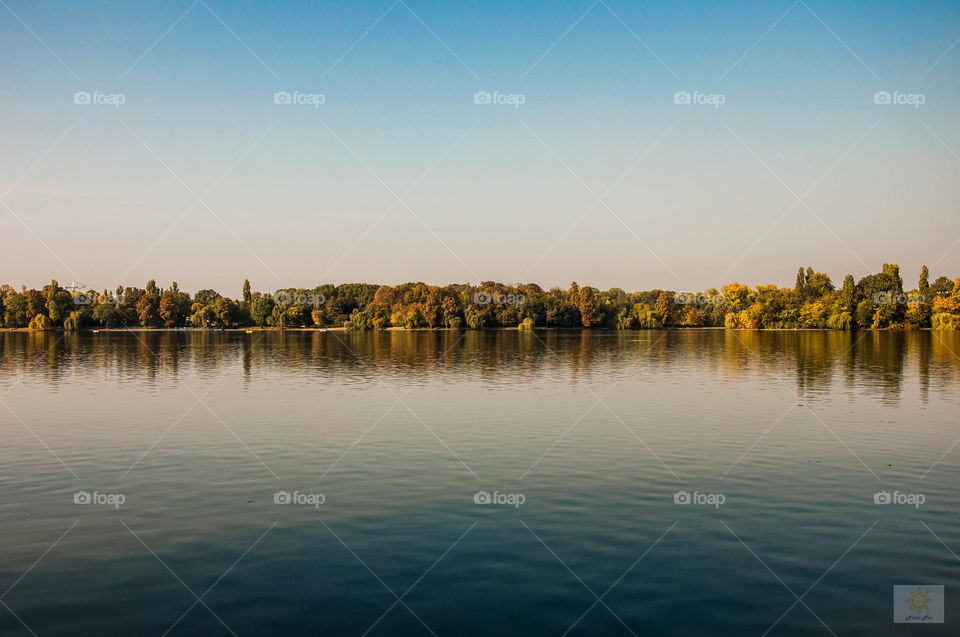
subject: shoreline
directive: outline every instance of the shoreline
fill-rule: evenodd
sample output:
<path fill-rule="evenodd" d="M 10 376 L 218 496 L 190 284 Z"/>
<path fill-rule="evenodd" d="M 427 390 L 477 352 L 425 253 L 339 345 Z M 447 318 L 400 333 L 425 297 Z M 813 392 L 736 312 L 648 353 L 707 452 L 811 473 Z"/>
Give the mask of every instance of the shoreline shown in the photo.
<path fill-rule="evenodd" d="M 662 328 L 620 329 L 605 327 L 536 327 L 531 330 L 523 330 L 516 327 L 494 327 L 478 329 L 462 328 L 455 329 L 439 327 L 433 328 L 426 327 L 408 328 L 394 326 L 377 330 L 371 329 L 354 331 L 371 333 L 382 332 L 494 332 L 500 331 L 517 332 L 533 331 L 542 332 L 581 332 L 585 331 L 613 333 L 647 332 L 669 330 L 696 330 L 703 331 L 718 330 L 736 332 L 835 332 L 839 333 L 863 331 L 878 332 L 907 332 L 936 331 L 932 328 L 926 327 L 909 329 L 869 328 L 846 330 L 835 330 L 827 328 L 729 328 L 722 326 L 677 326 Z M 294 327 L 276 328 L 272 327 L 200 328 L 193 327 L 171 328 L 167 327 L 147 328 L 138 326 L 129 328 L 83 328 L 71 331 L 77 333 L 117 333 L 134 332 L 157 333 L 249 333 L 266 331 L 271 332 L 348 332 L 345 327 Z M 26 327 L 18 328 L 0 327 L 0 333 L 67 333 L 62 327 L 45 330 L 32 330 Z"/>

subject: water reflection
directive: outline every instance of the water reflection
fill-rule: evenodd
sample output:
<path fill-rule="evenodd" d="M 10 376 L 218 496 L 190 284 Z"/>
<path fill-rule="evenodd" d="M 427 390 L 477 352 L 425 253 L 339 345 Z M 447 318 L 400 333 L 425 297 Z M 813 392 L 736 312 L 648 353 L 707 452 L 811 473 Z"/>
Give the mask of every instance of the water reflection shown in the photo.
<path fill-rule="evenodd" d="M 167 379 L 175 382 L 182 374 L 215 375 L 237 362 L 247 384 L 260 370 L 323 382 L 364 383 L 393 379 L 421 383 L 467 381 L 524 386 L 542 379 L 567 379 L 571 383 L 600 379 L 611 382 L 668 370 L 679 362 L 732 380 L 762 378 L 786 386 L 801 399 L 817 399 L 837 389 L 860 387 L 888 404 L 900 401 L 906 377 L 917 384 L 921 401 L 928 401 L 931 389 L 957 387 L 960 334 L 924 331 L 906 332 L 878 332 L 679 330 L 608 332 L 583 330 L 528 333 L 509 330 L 480 331 L 397 331 L 354 333 L 296 331 L 214 332 L 213 331 L 65 333 L 3 332 L 0 336 L 0 387 L 20 382 L 43 383 L 56 391 L 62 379 L 82 371 L 109 379 L 135 379 L 155 386 Z"/>

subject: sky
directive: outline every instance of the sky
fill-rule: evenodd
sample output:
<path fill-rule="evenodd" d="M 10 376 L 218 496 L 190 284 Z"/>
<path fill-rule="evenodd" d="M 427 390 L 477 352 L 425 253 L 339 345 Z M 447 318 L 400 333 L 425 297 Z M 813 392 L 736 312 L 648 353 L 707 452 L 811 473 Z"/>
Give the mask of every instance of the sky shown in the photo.
<path fill-rule="evenodd" d="M 601 288 L 699 290 L 733 281 L 792 285 L 797 267 L 810 265 L 840 281 L 849 272 L 858 278 L 895 261 L 911 286 L 925 263 L 934 275 L 960 276 L 960 4 L 799 0 L 740 2 L 525 1 L 521 2 L 402 0 L 276 3 L 214 0 L 172 0 L 164 3 L 1 0 L 0 10 L 0 282 L 39 287 L 53 278 L 98 289 L 177 281 L 183 290 L 213 288 L 236 297 L 245 277 L 259 290 L 348 282 L 448 284 L 492 280 L 566 287 L 572 281 Z"/>

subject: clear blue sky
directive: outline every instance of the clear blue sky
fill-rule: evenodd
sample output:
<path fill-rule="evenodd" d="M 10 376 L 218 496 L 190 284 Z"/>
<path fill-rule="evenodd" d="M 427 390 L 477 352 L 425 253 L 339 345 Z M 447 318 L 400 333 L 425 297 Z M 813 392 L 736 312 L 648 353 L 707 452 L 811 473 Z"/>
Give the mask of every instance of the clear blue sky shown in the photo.
<path fill-rule="evenodd" d="M 701 289 L 727 282 L 791 284 L 797 266 L 811 264 L 838 279 L 897 260 L 911 283 L 924 262 L 934 274 L 960 275 L 960 90 L 960 5 L 955 2 L 570 2 L 223 2 L 36 2 L 5 0 L 0 9 L 0 137 L 0 281 L 39 286 L 52 276 L 100 288 L 176 280 L 184 290 L 212 287 L 236 295 L 244 276 L 258 289 L 353 281 L 449 283 L 491 279 L 567 286 L 572 279 L 599 287 Z M 273 103 L 277 91 L 324 95 L 323 105 Z M 473 103 L 477 91 L 522 96 L 522 105 Z M 123 105 L 74 103 L 77 92 L 119 96 Z M 708 101 L 723 105 L 674 103 L 679 90 Z M 898 98 L 923 104 L 875 104 L 878 90 Z"/>

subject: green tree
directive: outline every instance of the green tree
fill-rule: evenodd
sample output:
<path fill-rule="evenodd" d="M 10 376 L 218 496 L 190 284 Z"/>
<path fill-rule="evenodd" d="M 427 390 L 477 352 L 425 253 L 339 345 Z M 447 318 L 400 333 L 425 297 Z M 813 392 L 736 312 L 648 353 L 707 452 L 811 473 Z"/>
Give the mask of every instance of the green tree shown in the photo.
<path fill-rule="evenodd" d="M 598 308 L 596 294 L 596 290 L 591 287 L 587 286 L 579 289 L 577 310 L 579 309 L 582 327 L 590 327 L 593 325 L 598 313 Z"/>
<path fill-rule="evenodd" d="M 159 318 L 163 321 L 163 325 L 167 327 L 176 327 L 182 325 L 187 317 L 184 307 L 184 303 L 180 293 L 170 289 L 163 292 L 160 297 L 158 309 Z"/>
<path fill-rule="evenodd" d="M 309 310 L 309 306 L 300 304 L 295 304 L 286 308 L 284 312 L 285 317 L 284 326 L 299 327 L 304 327 L 307 323 L 312 321 L 311 314 Z"/>
<path fill-rule="evenodd" d="M 441 303 L 441 310 L 442 324 L 449 328 L 454 329 L 454 323 L 458 328 L 461 320 L 458 306 L 454 297 L 449 295 L 444 297 Z"/>
<path fill-rule="evenodd" d="M 239 314 L 239 309 L 235 301 L 223 297 L 218 297 L 209 307 L 213 312 L 214 319 L 219 326 L 223 328 L 231 327 L 237 322 L 237 318 Z"/>
<path fill-rule="evenodd" d="M 154 327 L 158 326 L 160 322 L 159 307 L 159 298 L 146 292 L 140 298 L 137 303 L 136 308 L 137 315 L 140 325 L 144 327 Z"/>
<path fill-rule="evenodd" d="M 952 295 L 953 285 L 952 280 L 945 276 L 939 276 L 930 287 L 931 304 L 936 297 L 947 297 Z"/>
<path fill-rule="evenodd" d="M 190 323 L 195 327 L 205 328 L 211 326 L 216 320 L 212 307 L 210 306 L 199 303 L 194 303 L 191 308 Z"/>
<path fill-rule="evenodd" d="M 39 331 L 53 329 L 54 325 L 46 315 L 42 314 L 36 314 L 30 322 L 29 329 Z"/>
<path fill-rule="evenodd" d="M 6 305 L 4 316 L 4 322 L 6 327 L 25 327 L 29 324 L 28 313 L 28 300 L 26 294 L 18 293 L 14 293 L 7 296 L 5 301 Z"/>
<path fill-rule="evenodd" d="M 121 324 L 121 314 L 115 305 L 111 302 L 105 301 L 93 306 L 92 315 L 92 319 L 101 326 L 109 328 Z"/>
<path fill-rule="evenodd" d="M 64 321 L 63 326 L 66 331 L 75 331 L 81 328 L 86 318 L 85 310 L 76 310 L 71 312 L 69 316 Z"/>
<path fill-rule="evenodd" d="M 857 306 L 855 316 L 857 327 L 866 328 L 872 326 L 876 309 L 875 303 L 868 299 L 862 299 Z"/>
<path fill-rule="evenodd" d="M 267 320 L 267 324 L 274 327 L 282 329 L 286 326 L 286 314 L 283 306 L 275 304 L 271 311 L 270 317 Z"/>
<path fill-rule="evenodd" d="M 250 316 L 253 323 L 259 326 L 264 326 L 268 324 L 268 320 L 275 306 L 274 302 L 271 298 L 261 297 L 253 300 L 250 310 Z"/>
<path fill-rule="evenodd" d="M 44 287 L 42 291 L 45 301 L 45 305 L 46 313 L 54 325 L 61 325 L 73 308 L 73 303 L 71 295 L 59 285 L 56 280 L 52 280 L 50 284 Z"/>
<path fill-rule="evenodd" d="M 671 315 L 672 301 L 668 292 L 662 291 L 658 297 L 654 307 L 654 313 L 661 323 L 661 324 L 666 325 L 670 324 L 671 320 Z"/>
<path fill-rule="evenodd" d="M 917 297 L 915 301 L 915 309 L 918 326 L 925 327 L 930 325 L 932 304 L 931 289 L 929 281 L 929 270 L 927 266 L 923 264 L 918 282 Z"/>
<path fill-rule="evenodd" d="M 575 317 L 576 311 L 569 302 L 567 294 L 559 288 L 553 288 L 544 294 L 542 302 L 544 309 L 544 323 L 545 327 L 569 327 L 580 321 L 579 318 Z"/>
<path fill-rule="evenodd" d="M 486 317 L 481 307 L 474 304 L 470 304 L 464 310 L 464 314 L 466 322 L 469 328 L 474 329 L 483 329 L 486 321 Z"/>
<path fill-rule="evenodd" d="M 25 293 L 27 301 L 27 310 L 26 317 L 28 321 L 32 321 L 35 316 L 46 312 L 46 300 L 42 293 L 34 289 L 25 290 Z"/>
<path fill-rule="evenodd" d="M 470 328 L 528 326 L 562 327 L 655 328 L 665 325 L 685 327 L 725 325 L 738 328 L 811 328 L 850 329 L 854 327 L 891 328 L 931 325 L 935 314 L 937 326 L 953 325 L 960 321 L 960 282 L 942 276 L 930 284 L 928 267 L 922 268 L 917 289 L 904 293 L 898 265 L 885 263 L 881 271 L 856 281 L 848 274 L 837 291 L 829 276 L 809 266 L 799 269 L 795 288 L 761 285 L 752 288 L 737 283 L 687 296 L 679 303 L 672 291 L 658 289 L 630 292 L 615 287 L 604 291 L 573 282 L 568 290 L 554 288 L 546 291 L 532 283 L 511 285 L 487 280 L 478 286 L 455 284 L 439 287 L 420 282 L 383 286 L 359 283 L 278 290 L 276 298 L 250 290 L 249 280 L 244 280 L 241 301 L 224 297 L 213 290 L 199 290 L 194 301 L 173 282 L 169 289 L 160 291 L 152 279 L 144 289 L 116 287 L 116 292 L 91 293 L 92 305 L 79 304 L 55 280 L 41 290 L 0 286 L 0 325 L 17 327 L 53 325 L 75 329 L 92 322 L 102 326 L 131 325 L 179 327 L 185 323 L 202 327 L 247 325 L 298 326 L 350 325 L 351 329 L 381 329 L 391 324 L 407 328 L 424 327 L 458 329 L 463 323 Z"/>
<path fill-rule="evenodd" d="M 856 286 L 855 281 L 852 275 L 848 274 L 845 278 L 843 287 L 841 293 L 841 301 L 843 305 L 844 311 L 851 313 L 857 308 L 855 304 Z"/>
<path fill-rule="evenodd" d="M 827 319 L 827 328 L 835 330 L 849 331 L 853 325 L 853 318 L 852 313 L 848 310 L 841 300 L 837 300 L 831 310 L 831 312 Z"/>
<path fill-rule="evenodd" d="M 932 326 L 934 330 L 955 330 L 960 329 L 960 319 L 955 315 L 947 313 L 935 313 L 932 317 Z"/>
<path fill-rule="evenodd" d="M 808 301 L 819 299 L 823 297 L 835 289 L 831 279 L 827 274 L 819 272 L 815 272 L 811 266 L 807 268 L 806 280 L 804 290 L 804 298 Z"/>
<path fill-rule="evenodd" d="M 858 326 L 864 327 L 868 325 L 875 328 L 884 328 L 901 323 L 904 319 L 906 308 L 902 282 L 900 277 L 898 265 L 885 263 L 880 273 L 869 275 L 861 279 L 857 285 L 861 300 L 860 304 L 857 309 L 856 318 Z M 867 309 L 862 307 L 865 302 L 869 303 L 869 307 L 872 311 L 869 319 L 865 323 Z"/>
<path fill-rule="evenodd" d="M 203 305 L 209 305 L 222 296 L 219 293 L 211 289 L 203 289 L 196 292 L 194 296 L 194 301 Z"/>
<path fill-rule="evenodd" d="M 633 328 L 636 322 L 636 319 L 630 311 L 622 308 L 618 313 L 616 319 L 616 327 L 620 330 L 628 330 Z"/>
<path fill-rule="evenodd" d="M 722 291 L 726 308 L 730 311 L 735 313 L 744 310 L 752 303 L 753 295 L 749 287 L 736 282 L 723 286 Z"/>
<path fill-rule="evenodd" d="M 141 299 L 147 295 L 143 289 L 127 287 L 123 291 L 121 295 L 122 300 L 118 307 L 121 319 L 121 323 L 125 325 L 137 325 L 140 321 L 139 308 Z"/>
<path fill-rule="evenodd" d="M 366 329 L 367 323 L 361 311 L 357 309 L 354 309 L 349 318 L 344 323 L 344 327 L 346 331 L 362 331 Z"/>

